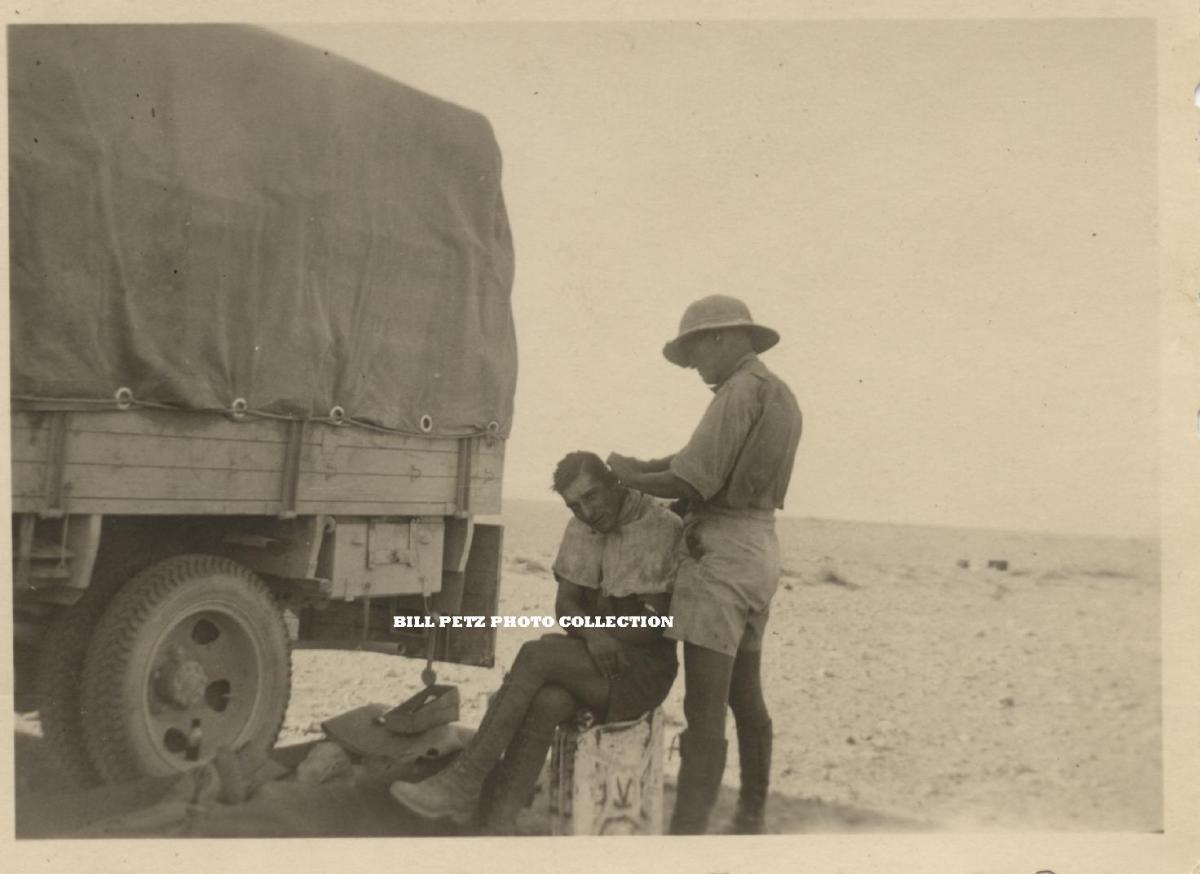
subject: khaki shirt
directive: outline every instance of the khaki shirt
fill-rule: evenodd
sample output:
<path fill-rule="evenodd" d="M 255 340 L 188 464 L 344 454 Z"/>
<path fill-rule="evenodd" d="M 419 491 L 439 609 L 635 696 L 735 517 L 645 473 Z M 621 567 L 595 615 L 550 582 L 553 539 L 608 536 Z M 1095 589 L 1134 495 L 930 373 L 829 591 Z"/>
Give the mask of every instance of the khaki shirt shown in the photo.
<path fill-rule="evenodd" d="M 714 396 L 687 445 L 672 458 L 670 472 L 692 485 L 710 507 L 738 510 L 748 509 L 770 511 L 783 508 L 802 427 L 801 411 L 791 390 L 752 353 L 742 358 L 733 373 L 714 390 Z"/>
<path fill-rule="evenodd" d="M 651 497 L 631 489 L 621 510 L 616 529 L 607 533 L 598 533 L 573 516 L 567 524 L 553 568 L 556 578 L 585 588 L 598 590 L 601 595 L 611 598 L 620 598 L 631 595 L 663 593 L 672 590 L 678 559 L 678 545 L 683 523 L 674 513 Z"/>

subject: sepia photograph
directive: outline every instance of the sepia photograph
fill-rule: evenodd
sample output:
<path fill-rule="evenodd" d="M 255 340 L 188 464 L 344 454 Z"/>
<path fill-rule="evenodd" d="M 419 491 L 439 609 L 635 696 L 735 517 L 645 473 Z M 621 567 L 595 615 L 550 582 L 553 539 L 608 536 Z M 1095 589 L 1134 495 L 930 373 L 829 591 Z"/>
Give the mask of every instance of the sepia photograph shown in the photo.
<path fill-rule="evenodd" d="M 823 839 L 971 842 L 1037 834 L 1160 845 L 1198 810 L 1172 820 L 1174 484 L 1164 315 L 1163 24 L 1149 3 L 1142 15 L 738 15 L 704 3 L 671 14 L 6 19 L 12 703 L 10 788 L 14 845 L 88 855 L 88 846 L 189 854 L 200 838 L 237 841 L 221 870 L 250 870 L 235 847 L 329 846 L 300 839 L 418 839 L 381 850 L 419 854 L 423 846 L 516 860 L 520 847 L 648 863 L 646 848 L 690 855 L 687 871 L 772 870 Z M 1102 870 L 1062 859 L 1012 857 L 1012 871 Z M 330 864 L 379 842 L 341 843 Z"/>

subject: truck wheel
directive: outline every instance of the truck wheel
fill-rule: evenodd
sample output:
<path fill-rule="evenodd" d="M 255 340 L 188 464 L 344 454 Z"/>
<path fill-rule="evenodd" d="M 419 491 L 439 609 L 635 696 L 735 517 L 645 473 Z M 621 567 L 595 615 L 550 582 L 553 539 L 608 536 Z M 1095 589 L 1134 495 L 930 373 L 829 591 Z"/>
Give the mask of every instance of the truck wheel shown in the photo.
<path fill-rule="evenodd" d="M 60 612 L 48 628 L 41 649 L 37 671 L 39 720 L 47 747 L 69 781 L 82 786 L 91 786 L 98 782 L 98 776 L 87 753 L 80 716 L 80 683 L 88 645 L 94 625 L 85 618 L 86 607 L 77 611 L 78 603 Z"/>
<path fill-rule="evenodd" d="M 48 627 L 40 647 L 36 672 L 36 698 L 43 738 L 64 775 L 70 782 L 82 786 L 91 786 L 101 782 L 88 754 L 81 716 L 82 681 L 89 643 L 107 604 L 122 585 L 156 559 L 152 556 L 140 556 L 126 561 L 105 561 L 98 564 L 91 583 L 78 602 L 60 611 Z M 160 551 L 158 558 L 167 557 Z"/>
<path fill-rule="evenodd" d="M 14 643 L 13 664 L 13 709 L 16 714 L 27 714 L 38 709 L 36 689 L 31 687 L 30 679 L 36 677 L 36 663 L 38 656 L 38 650 L 32 647 Z"/>
<path fill-rule="evenodd" d="M 211 757 L 221 745 L 236 749 L 247 745 L 269 751 L 281 727 L 290 694 L 290 648 L 282 616 L 264 583 L 248 569 L 230 560 L 210 555 L 188 554 L 161 561 L 139 574 L 110 602 L 91 640 L 83 680 L 83 723 L 88 752 L 102 778 L 111 782 L 143 775 L 163 775 L 185 770 Z"/>

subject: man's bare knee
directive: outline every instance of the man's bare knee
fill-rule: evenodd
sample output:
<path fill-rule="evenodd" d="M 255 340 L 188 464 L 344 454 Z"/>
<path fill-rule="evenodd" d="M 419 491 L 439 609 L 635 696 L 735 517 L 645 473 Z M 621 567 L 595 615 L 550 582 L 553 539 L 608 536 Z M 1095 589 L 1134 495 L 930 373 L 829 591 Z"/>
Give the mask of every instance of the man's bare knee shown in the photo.
<path fill-rule="evenodd" d="M 571 718 L 579 707 L 578 701 L 572 694 L 562 687 L 554 685 L 546 685 L 541 688 L 532 701 L 529 712 L 530 716 L 540 725 L 550 727 Z"/>
<path fill-rule="evenodd" d="M 529 641 L 522 645 L 512 666 L 512 672 L 521 672 L 523 676 L 539 677 L 544 676 L 547 668 L 554 663 L 553 652 L 556 642 L 552 639 L 541 638 L 536 640 Z"/>

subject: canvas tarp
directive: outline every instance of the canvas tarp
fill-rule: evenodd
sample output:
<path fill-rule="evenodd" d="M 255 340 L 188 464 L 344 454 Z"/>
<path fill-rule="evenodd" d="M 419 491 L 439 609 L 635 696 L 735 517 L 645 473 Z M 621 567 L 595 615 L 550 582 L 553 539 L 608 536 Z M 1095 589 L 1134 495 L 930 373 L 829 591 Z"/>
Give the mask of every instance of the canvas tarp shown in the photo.
<path fill-rule="evenodd" d="M 254 410 L 299 417 L 324 417 L 337 405 L 350 417 L 414 433 L 428 415 L 437 434 L 466 433 L 497 423 L 509 433 L 517 359 L 510 298 L 513 273 L 511 238 L 500 186 L 501 156 L 487 119 L 321 51 L 254 28 L 213 25 L 115 26 L 15 26 L 8 28 L 10 107 L 11 362 L 13 398 L 111 399 L 118 387 L 130 388 L 135 399 L 198 409 L 228 409 L 240 397 Z"/>

